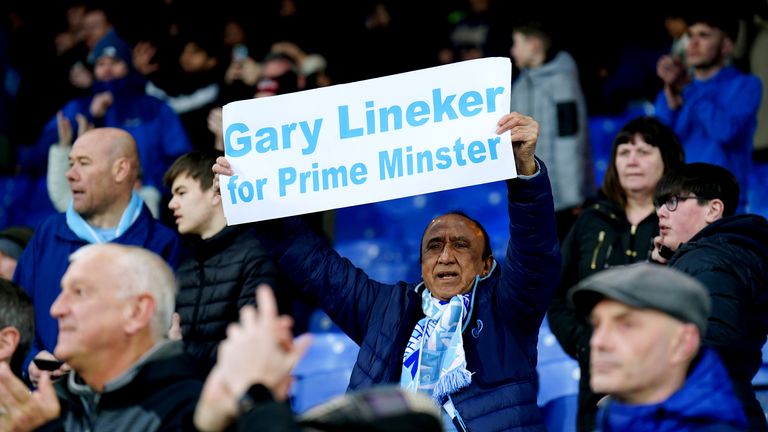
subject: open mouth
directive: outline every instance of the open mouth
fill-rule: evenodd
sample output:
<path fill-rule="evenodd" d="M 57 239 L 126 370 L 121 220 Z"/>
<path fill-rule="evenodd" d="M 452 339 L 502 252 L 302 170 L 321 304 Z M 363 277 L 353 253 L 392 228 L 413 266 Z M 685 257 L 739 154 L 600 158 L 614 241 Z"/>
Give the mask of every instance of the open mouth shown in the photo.
<path fill-rule="evenodd" d="M 438 272 L 436 277 L 440 280 L 447 280 L 459 277 L 457 272 Z"/>

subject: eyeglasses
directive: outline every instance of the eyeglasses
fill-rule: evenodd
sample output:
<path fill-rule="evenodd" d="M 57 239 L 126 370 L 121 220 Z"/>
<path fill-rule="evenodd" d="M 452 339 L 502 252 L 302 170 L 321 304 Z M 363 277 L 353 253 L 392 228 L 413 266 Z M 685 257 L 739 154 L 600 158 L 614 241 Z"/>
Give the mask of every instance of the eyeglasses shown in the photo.
<path fill-rule="evenodd" d="M 672 195 L 663 203 L 661 203 L 654 201 L 654 205 L 657 212 L 661 208 L 662 204 L 666 207 L 668 211 L 672 212 L 676 210 L 680 201 L 691 199 L 695 199 L 700 198 L 694 195 L 683 196 L 676 195 Z"/>

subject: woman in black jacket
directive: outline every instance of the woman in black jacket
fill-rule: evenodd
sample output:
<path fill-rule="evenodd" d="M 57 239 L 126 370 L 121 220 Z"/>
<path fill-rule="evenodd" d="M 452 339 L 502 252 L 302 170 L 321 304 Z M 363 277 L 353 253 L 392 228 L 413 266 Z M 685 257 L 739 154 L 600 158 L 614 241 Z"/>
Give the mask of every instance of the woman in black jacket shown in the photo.
<path fill-rule="evenodd" d="M 680 166 L 684 161 L 684 151 L 673 131 L 652 117 L 639 117 L 627 123 L 619 132 L 613 142 L 611 161 L 605 176 L 602 189 L 605 198 L 585 209 L 576 221 L 564 241 L 561 249 L 563 261 L 560 284 L 548 312 L 549 327 L 565 351 L 579 362 L 581 371 L 577 425 L 579 431 L 594 431 L 598 400 L 602 395 L 593 394 L 589 386 L 589 343 L 591 328 L 588 323 L 578 318 L 567 302 L 567 292 L 581 280 L 608 267 L 648 260 L 653 247 L 652 240 L 658 233 L 658 221 L 653 202 L 655 186 L 663 174 Z"/>

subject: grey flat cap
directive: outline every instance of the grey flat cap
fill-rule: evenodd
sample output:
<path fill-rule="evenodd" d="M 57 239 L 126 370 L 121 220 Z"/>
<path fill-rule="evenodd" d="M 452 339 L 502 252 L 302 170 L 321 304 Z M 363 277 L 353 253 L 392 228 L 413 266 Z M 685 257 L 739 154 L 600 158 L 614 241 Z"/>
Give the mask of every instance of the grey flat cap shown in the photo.
<path fill-rule="evenodd" d="M 698 280 L 678 270 L 660 265 L 643 262 L 625 266 L 614 267 L 586 278 L 569 291 L 569 299 L 580 315 L 587 316 L 598 302 L 605 297 L 636 308 L 657 310 L 667 314 L 683 322 L 696 324 L 702 336 L 705 334 L 711 303 L 708 291 Z"/>

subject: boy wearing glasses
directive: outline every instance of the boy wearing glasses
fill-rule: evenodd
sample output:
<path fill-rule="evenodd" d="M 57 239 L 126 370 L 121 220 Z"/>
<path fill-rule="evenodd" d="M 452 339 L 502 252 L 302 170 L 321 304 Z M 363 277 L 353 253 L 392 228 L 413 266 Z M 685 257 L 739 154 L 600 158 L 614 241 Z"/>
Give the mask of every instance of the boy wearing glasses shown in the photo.
<path fill-rule="evenodd" d="M 741 399 L 750 422 L 750 431 L 767 431 L 768 426 L 761 408 L 755 397 L 751 381 L 761 365 L 761 349 L 768 333 L 768 223 L 762 216 L 747 214 L 735 215 L 739 200 L 739 185 L 732 173 L 720 166 L 704 163 L 692 163 L 664 175 L 657 185 L 654 199 L 659 219 L 660 234 L 655 240 L 652 259 L 693 276 L 708 288 L 712 302 L 712 307 L 703 343 L 717 349 L 727 368 L 737 395 Z"/>

